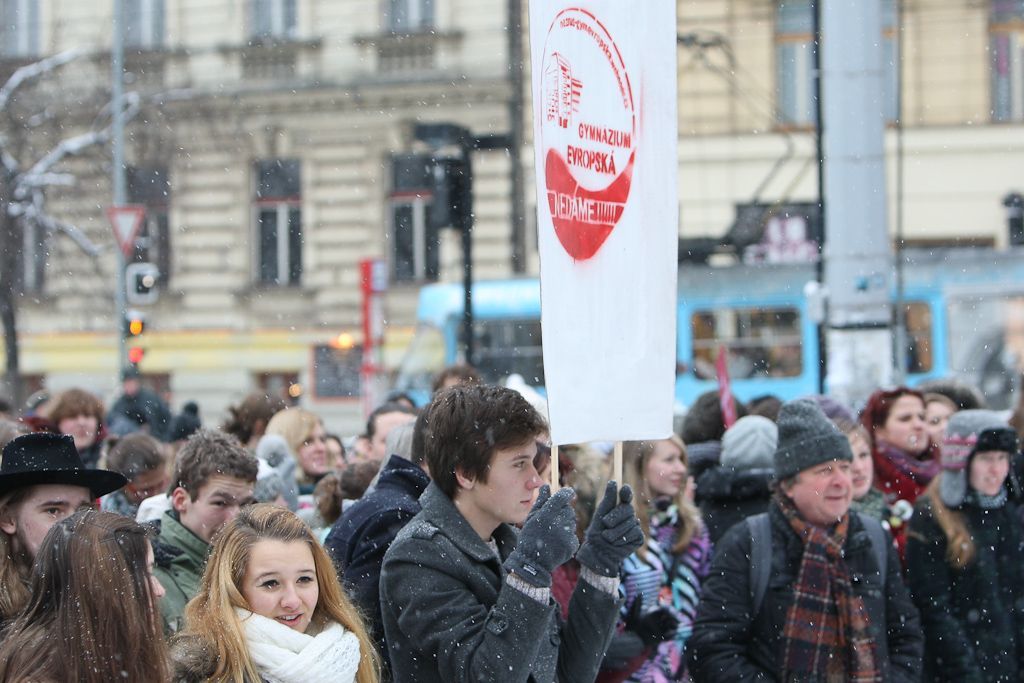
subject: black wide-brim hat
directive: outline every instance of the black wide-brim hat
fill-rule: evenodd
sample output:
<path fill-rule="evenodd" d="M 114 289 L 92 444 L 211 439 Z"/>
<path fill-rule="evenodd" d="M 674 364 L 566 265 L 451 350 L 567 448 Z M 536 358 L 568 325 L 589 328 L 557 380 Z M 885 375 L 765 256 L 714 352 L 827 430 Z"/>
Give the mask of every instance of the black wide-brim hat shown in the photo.
<path fill-rule="evenodd" d="M 40 432 L 18 436 L 4 447 L 0 464 L 0 498 L 15 490 L 35 485 L 56 484 L 79 486 L 89 489 L 94 498 L 98 498 L 123 487 L 129 481 L 122 475 L 113 471 L 85 468 L 71 436 Z"/>

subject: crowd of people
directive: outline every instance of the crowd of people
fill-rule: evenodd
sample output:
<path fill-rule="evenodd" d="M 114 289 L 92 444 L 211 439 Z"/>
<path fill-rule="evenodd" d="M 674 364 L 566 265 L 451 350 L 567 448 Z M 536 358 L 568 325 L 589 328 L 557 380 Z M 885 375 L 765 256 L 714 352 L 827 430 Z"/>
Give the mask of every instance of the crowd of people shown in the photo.
<path fill-rule="evenodd" d="M 372 682 L 377 681 L 586 681 L 656 683 L 675 681 L 1024 681 L 1024 466 L 1019 433 L 1024 411 L 989 411 L 979 391 L 955 382 L 877 390 L 857 409 L 820 394 L 785 402 L 767 395 L 724 411 L 717 391 L 695 397 L 676 436 L 623 444 L 623 482 L 611 481 L 610 443 L 562 445 L 553 458 L 542 405 L 512 388 L 484 384 L 470 367 L 442 372 L 427 406 L 395 394 L 371 413 L 362 434 L 340 438 L 312 411 L 257 392 L 236 404 L 220 427 L 203 426 L 197 404 L 187 403 L 177 415 L 131 371 L 111 408 L 84 387 L 36 397 L 20 411 L 0 403 L 0 683 L 86 681 Z"/>

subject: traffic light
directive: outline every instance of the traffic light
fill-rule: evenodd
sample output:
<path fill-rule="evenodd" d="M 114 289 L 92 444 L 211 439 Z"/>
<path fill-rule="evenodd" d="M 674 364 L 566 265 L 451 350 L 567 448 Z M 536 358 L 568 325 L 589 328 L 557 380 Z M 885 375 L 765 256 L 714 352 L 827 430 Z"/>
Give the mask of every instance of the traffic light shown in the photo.
<path fill-rule="evenodd" d="M 145 318 L 139 311 L 128 310 L 125 315 L 123 330 L 124 330 L 124 336 L 129 338 L 141 336 L 145 330 L 146 322 Z"/>
<path fill-rule="evenodd" d="M 128 361 L 134 365 L 138 365 L 142 360 L 146 350 L 140 346 L 132 346 L 127 349 L 127 355 Z"/>
<path fill-rule="evenodd" d="M 459 158 L 442 157 L 433 159 L 430 169 L 431 177 L 432 202 L 430 207 L 429 218 L 432 225 L 437 228 L 451 227 L 460 230 L 465 229 L 472 201 L 472 190 L 471 169 L 464 159 Z"/>
<path fill-rule="evenodd" d="M 123 328 L 123 332 L 128 342 L 127 355 L 129 362 L 135 365 L 141 362 L 145 353 L 145 349 L 139 344 L 139 338 L 145 331 L 146 324 L 145 317 L 137 311 L 131 310 L 126 312 Z"/>
<path fill-rule="evenodd" d="M 158 297 L 157 285 L 160 275 L 159 270 L 153 263 L 130 263 L 125 269 L 127 302 L 136 305 L 142 305 L 155 303 Z"/>

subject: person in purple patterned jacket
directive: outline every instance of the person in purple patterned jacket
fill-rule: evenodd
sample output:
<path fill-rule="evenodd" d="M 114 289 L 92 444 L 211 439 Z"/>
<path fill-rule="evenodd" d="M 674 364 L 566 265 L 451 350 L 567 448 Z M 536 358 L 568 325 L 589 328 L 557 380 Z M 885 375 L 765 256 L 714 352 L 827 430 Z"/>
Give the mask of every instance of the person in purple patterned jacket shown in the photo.
<path fill-rule="evenodd" d="M 645 545 L 622 563 L 620 591 L 625 600 L 619 625 L 620 635 L 606 657 L 599 682 L 632 681 L 642 683 L 658 683 L 684 680 L 686 676 L 685 646 L 692 629 L 702 581 L 708 575 L 712 550 L 709 534 L 687 492 L 689 477 L 685 445 L 677 436 L 661 440 L 624 443 L 624 480 L 636 493 L 635 506 L 646 537 Z"/>

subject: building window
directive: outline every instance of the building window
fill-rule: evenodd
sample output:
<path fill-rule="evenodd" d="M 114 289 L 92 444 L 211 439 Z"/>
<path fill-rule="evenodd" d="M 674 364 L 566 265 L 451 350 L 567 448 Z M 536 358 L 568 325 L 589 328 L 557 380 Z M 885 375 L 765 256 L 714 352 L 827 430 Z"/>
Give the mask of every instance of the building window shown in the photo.
<path fill-rule="evenodd" d="M 45 281 L 46 263 L 49 252 L 47 229 L 33 221 L 21 221 L 22 235 L 22 256 L 19 262 L 20 272 L 16 273 L 15 282 L 15 289 L 21 293 L 41 293 L 44 287 Z"/>
<path fill-rule="evenodd" d="M 775 40 L 776 50 L 777 117 L 780 124 L 788 126 L 811 126 L 816 124 L 814 81 L 814 62 L 815 56 L 813 7 L 810 0 L 782 0 L 777 4 Z M 894 121 L 897 117 L 898 64 L 896 51 L 898 36 L 895 0 L 881 0 L 882 28 L 881 44 L 884 75 L 883 88 L 883 112 L 887 121 Z"/>
<path fill-rule="evenodd" d="M 295 37 L 297 28 L 297 17 L 296 0 L 250 0 L 250 37 L 258 39 L 290 39 Z"/>
<path fill-rule="evenodd" d="M 431 163 L 429 157 L 421 155 L 398 155 L 392 159 L 392 193 L 390 199 L 390 216 L 389 225 L 392 281 L 398 282 L 437 281 L 439 273 L 439 257 L 440 247 L 438 230 L 430 220 L 431 192 Z"/>
<path fill-rule="evenodd" d="M 125 3 L 124 40 L 126 47 L 147 50 L 155 50 L 163 47 L 165 25 L 164 0 L 127 0 Z"/>
<path fill-rule="evenodd" d="M 991 0 L 990 11 L 990 47 L 991 61 L 992 113 L 994 121 L 1024 121 L 1024 0 Z"/>
<path fill-rule="evenodd" d="M 389 32 L 399 34 L 408 34 L 424 32 L 432 28 L 434 19 L 433 0 L 386 0 L 385 6 L 386 10 L 385 24 Z"/>
<path fill-rule="evenodd" d="M 256 162 L 255 171 L 256 188 L 254 197 L 258 255 L 258 281 L 267 285 L 297 285 L 301 284 L 303 238 L 302 231 L 300 162 L 296 160 L 277 159 Z"/>
<path fill-rule="evenodd" d="M 303 393 L 303 388 L 299 382 L 299 376 L 297 372 L 289 371 L 268 371 L 253 374 L 254 383 L 257 389 L 271 398 L 281 398 L 289 405 L 297 405 Z"/>
<path fill-rule="evenodd" d="M 422 195 L 392 196 L 391 207 L 392 277 L 395 282 L 437 281 L 439 272 L 439 242 L 437 229 L 430 225 L 429 216 L 429 199 Z"/>
<path fill-rule="evenodd" d="M 809 0 L 785 0 L 778 3 L 776 13 L 775 48 L 777 96 L 777 115 L 779 123 L 785 125 L 814 125 L 815 119 L 813 68 L 814 60 L 813 12 Z"/>
<path fill-rule="evenodd" d="M 170 189 L 167 168 L 159 166 L 129 167 L 127 171 L 127 189 L 130 203 L 144 206 L 146 211 L 144 220 L 137 238 L 132 261 L 154 263 L 160 272 L 160 285 L 166 286 L 171 277 L 171 251 L 169 221 Z"/>
<path fill-rule="evenodd" d="M 33 57 L 39 54 L 40 32 L 38 0 L 0 0 L 0 20 L 2 24 L 0 28 L 0 56 L 7 58 L 24 58 Z"/>

